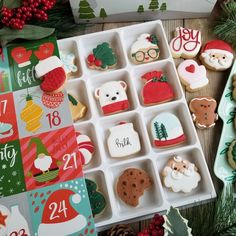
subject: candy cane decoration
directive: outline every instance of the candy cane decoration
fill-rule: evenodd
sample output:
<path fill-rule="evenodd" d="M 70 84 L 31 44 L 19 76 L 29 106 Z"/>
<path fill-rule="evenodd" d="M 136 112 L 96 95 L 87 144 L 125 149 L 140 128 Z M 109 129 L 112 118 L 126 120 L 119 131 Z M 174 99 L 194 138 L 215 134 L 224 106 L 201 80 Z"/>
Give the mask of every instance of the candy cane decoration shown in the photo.
<path fill-rule="evenodd" d="M 94 145 L 91 140 L 88 136 L 80 133 L 81 132 L 76 132 L 77 142 L 79 151 L 81 158 L 82 165 L 86 165 L 90 162 L 95 151 L 95 149 Z"/>

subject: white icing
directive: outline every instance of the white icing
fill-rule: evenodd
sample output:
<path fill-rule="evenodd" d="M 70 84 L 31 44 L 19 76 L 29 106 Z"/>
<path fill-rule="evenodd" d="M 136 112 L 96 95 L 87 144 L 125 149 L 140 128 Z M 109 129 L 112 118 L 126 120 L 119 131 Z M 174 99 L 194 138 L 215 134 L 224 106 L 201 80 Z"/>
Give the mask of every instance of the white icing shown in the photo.
<path fill-rule="evenodd" d="M 182 80 L 189 85 L 190 89 L 195 90 L 193 89 L 198 89 L 202 87 L 203 87 L 209 83 L 209 81 L 206 74 L 206 70 L 205 66 L 201 65 L 199 66 L 196 61 L 192 60 L 186 60 L 181 63 L 180 64 L 177 69 L 179 75 L 181 79 Z M 188 66 L 192 65 L 195 67 L 195 71 L 192 73 L 186 70 L 186 67 L 190 67 Z"/>
<path fill-rule="evenodd" d="M 182 162 L 182 157 L 178 156 L 174 156 L 174 160 L 177 162 Z"/>
<path fill-rule="evenodd" d="M 191 100 L 191 102 L 195 100 L 202 101 L 202 100 L 206 100 L 210 102 L 214 101 L 215 103 L 216 101 L 216 100 L 212 98 L 211 99 L 204 97 L 200 98 L 195 98 Z"/>
<path fill-rule="evenodd" d="M 60 54 L 61 60 L 63 64 L 64 68 L 66 72 L 66 74 L 70 73 L 74 72 L 73 73 L 77 71 L 78 69 L 76 65 L 74 64 L 75 62 L 75 55 L 72 53 L 68 53 L 61 51 L 60 50 Z"/>

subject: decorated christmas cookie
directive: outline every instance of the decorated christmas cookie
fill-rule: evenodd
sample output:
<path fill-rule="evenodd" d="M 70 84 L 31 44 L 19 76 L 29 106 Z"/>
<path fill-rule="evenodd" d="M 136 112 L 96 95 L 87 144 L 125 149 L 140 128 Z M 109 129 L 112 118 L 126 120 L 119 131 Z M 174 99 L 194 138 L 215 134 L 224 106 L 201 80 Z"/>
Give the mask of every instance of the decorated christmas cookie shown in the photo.
<path fill-rule="evenodd" d="M 146 190 L 151 187 L 153 183 L 151 178 L 144 170 L 135 168 L 128 168 L 120 175 L 117 182 L 116 189 L 117 193 L 121 200 L 125 202 L 127 204 L 134 207 L 138 206 L 139 202 L 139 198 L 143 195 Z"/>
<path fill-rule="evenodd" d="M 163 73 L 162 71 L 152 71 L 142 75 L 141 79 L 145 82 L 145 84 L 142 90 L 142 96 L 144 105 L 152 105 L 162 103 L 173 100 L 174 98 L 174 92 L 170 84 L 168 83 L 167 78 Z"/>
<path fill-rule="evenodd" d="M 234 141 L 230 144 L 229 149 L 227 154 L 228 158 L 228 161 L 231 167 L 236 170 L 236 140 L 232 140 Z"/>
<path fill-rule="evenodd" d="M 161 148 L 169 147 L 181 144 L 182 143 L 186 140 L 186 137 L 183 131 L 182 125 L 181 124 L 179 120 L 174 114 L 166 112 L 157 115 L 151 122 L 151 129 L 153 140 L 154 146 Z"/>
<path fill-rule="evenodd" d="M 78 69 L 76 65 L 75 64 L 75 56 L 74 54 L 70 52 L 71 53 L 67 53 L 66 51 L 60 51 L 60 56 L 63 66 L 64 69 L 66 73 L 67 77 L 69 77 L 78 71 Z"/>
<path fill-rule="evenodd" d="M 99 88 L 98 87 L 95 91 L 95 96 L 99 101 L 102 111 L 104 115 L 109 115 L 115 113 L 121 112 L 126 110 L 129 109 L 129 103 L 126 92 L 127 88 L 127 84 L 123 81 L 112 81 L 104 84 Z"/>
<path fill-rule="evenodd" d="M 87 107 L 80 102 L 73 96 L 70 94 L 68 94 L 69 102 L 70 109 L 73 121 L 75 122 L 80 119 L 81 119 L 85 116 L 87 111 Z"/>
<path fill-rule="evenodd" d="M 61 104 L 64 100 L 64 93 L 62 92 L 49 94 L 44 92 L 42 96 L 42 102 L 44 105 L 45 106 L 50 109 L 54 109 L 60 106 Z"/>
<path fill-rule="evenodd" d="M 180 27 L 177 27 L 175 33 L 175 38 L 172 39 L 170 43 L 170 47 L 173 58 L 181 58 L 179 57 L 186 58 L 192 58 L 196 56 L 200 50 L 201 46 L 201 32 L 197 30 Z"/>
<path fill-rule="evenodd" d="M 186 90 L 190 92 L 194 92 L 199 90 L 204 87 L 209 83 L 209 81 L 206 74 L 206 70 L 205 66 L 201 65 L 199 66 L 196 61 L 189 59 L 190 60 L 185 60 L 181 63 L 180 64 L 177 69 L 181 82 L 186 86 Z"/>
<path fill-rule="evenodd" d="M 232 96 L 233 94 L 233 98 L 236 102 L 236 73 L 233 77 L 233 84 L 232 82 L 233 87 L 233 91 Z"/>
<path fill-rule="evenodd" d="M 103 43 L 98 45 L 97 47 L 93 49 L 93 53 L 91 54 L 87 57 L 87 61 L 89 68 L 94 69 L 101 70 L 105 70 L 116 67 L 117 62 L 117 58 L 113 50 L 107 42 L 103 42 Z"/>
<path fill-rule="evenodd" d="M 175 156 L 170 159 L 165 167 L 162 172 L 163 180 L 164 185 L 168 188 L 169 188 L 174 192 L 181 192 L 188 193 L 190 192 L 197 187 L 200 180 L 201 180 L 201 176 L 198 172 L 198 170 L 194 164 L 186 160 L 179 156 Z"/>
<path fill-rule="evenodd" d="M 231 67 L 234 58 L 233 51 L 233 50 L 229 44 L 221 40 L 212 40 L 205 44 L 205 45 L 202 49 L 200 57 L 201 62 L 209 69 L 216 71 L 223 71 Z"/>
<path fill-rule="evenodd" d="M 97 215 L 101 214 L 104 210 L 105 209 L 107 204 L 104 195 L 98 190 L 98 186 L 95 181 L 93 181 L 89 179 L 85 179 L 87 189 L 90 203 L 92 212 L 94 217 Z"/>
<path fill-rule="evenodd" d="M 134 43 L 131 48 L 130 56 L 133 62 L 133 63 L 138 64 L 147 63 L 149 62 L 156 61 L 159 57 L 160 50 L 158 44 L 158 40 L 156 36 L 157 35 L 150 34 L 141 34 Z"/>
<path fill-rule="evenodd" d="M 217 107 L 217 103 L 215 99 L 211 97 L 207 96 L 203 97 L 202 95 L 191 100 L 189 106 L 191 113 L 192 111 L 192 116 L 193 120 L 198 128 L 202 129 L 209 128 L 215 126 L 215 121 L 219 120 L 218 119 L 218 114 L 215 113 L 216 107 Z"/>
<path fill-rule="evenodd" d="M 132 123 L 121 122 L 120 124 L 109 129 L 110 133 L 107 140 L 108 148 L 110 155 L 115 158 L 126 157 L 136 153 L 140 151 L 141 148 L 139 136 L 137 132 L 135 131 Z"/>
<path fill-rule="evenodd" d="M 79 153 L 81 158 L 82 165 L 88 165 L 91 160 L 95 151 L 95 147 L 90 138 L 86 135 L 79 133 L 81 132 L 76 132 L 77 141 Z"/>
<path fill-rule="evenodd" d="M 35 67 L 36 76 L 42 80 L 40 87 L 44 92 L 51 93 L 56 93 L 62 91 L 63 88 L 66 81 L 66 74 L 61 61 L 57 56 L 53 56 L 54 49 L 54 45 L 51 43 L 47 43 L 40 45 L 39 50 L 34 52 L 35 56 L 39 59 L 39 62 Z"/>

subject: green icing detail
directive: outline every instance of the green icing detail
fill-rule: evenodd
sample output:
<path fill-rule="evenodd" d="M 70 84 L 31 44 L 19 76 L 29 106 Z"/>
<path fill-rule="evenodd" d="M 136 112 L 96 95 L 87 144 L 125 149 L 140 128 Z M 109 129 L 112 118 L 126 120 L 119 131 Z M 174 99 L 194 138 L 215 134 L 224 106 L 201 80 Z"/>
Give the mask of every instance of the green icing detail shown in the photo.
<path fill-rule="evenodd" d="M 163 82 L 167 82 L 167 77 L 165 76 L 161 76 L 160 81 Z"/>
<path fill-rule="evenodd" d="M 150 34 L 151 42 L 152 43 L 158 45 L 158 43 L 159 43 L 157 38 L 156 35 L 152 34 L 151 36 Z"/>
<path fill-rule="evenodd" d="M 68 94 L 68 98 L 71 103 L 75 106 L 79 103 L 78 102 L 72 95 Z"/>

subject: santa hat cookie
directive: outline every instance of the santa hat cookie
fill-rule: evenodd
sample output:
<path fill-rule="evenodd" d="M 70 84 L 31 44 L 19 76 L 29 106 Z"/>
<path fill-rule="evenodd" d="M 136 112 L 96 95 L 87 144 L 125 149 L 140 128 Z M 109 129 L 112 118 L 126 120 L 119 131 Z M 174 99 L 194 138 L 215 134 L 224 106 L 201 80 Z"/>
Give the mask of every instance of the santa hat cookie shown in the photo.
<path fill-rule="evenodd" d="M 56 93 L 61 91 L 66 80 L 66 74 L 64 69 L 63 68 L 63 64 L 60 59 L 56 56 L 53 56 L 54 49 L 54 45 L 51 43 L 47 43 L 40 45 L 39 50 L 34 52 L 35 56 L 39 59 L 39 63 L 35 66 L 36 77 L 41 78 L 42 82 L 40 86 L 43 91 L 45 92 L 52 93 Z"/>
<path fill-rule="evenodd" d="M 132 45 L 130 55 L 133 62 L 133 63 L 138 64 L 146 63 L 154 61 L 158 59 L 160 50 L 158 45 L 158 41 L 156 35 L 145 34 L 141 34 L 137 39 L 136 42 Z"/>
<path fill-rule="evenodd" d="M 227 69 L 231 67 L 234 58 L 233 51 L 232 47 L 227 43 L 221 40 L 212 40 L 205 44 L 205 45 L 202 49 L 200 57 L 201 62 L 209 69 L 217 71 L 222 71 Z"/>

